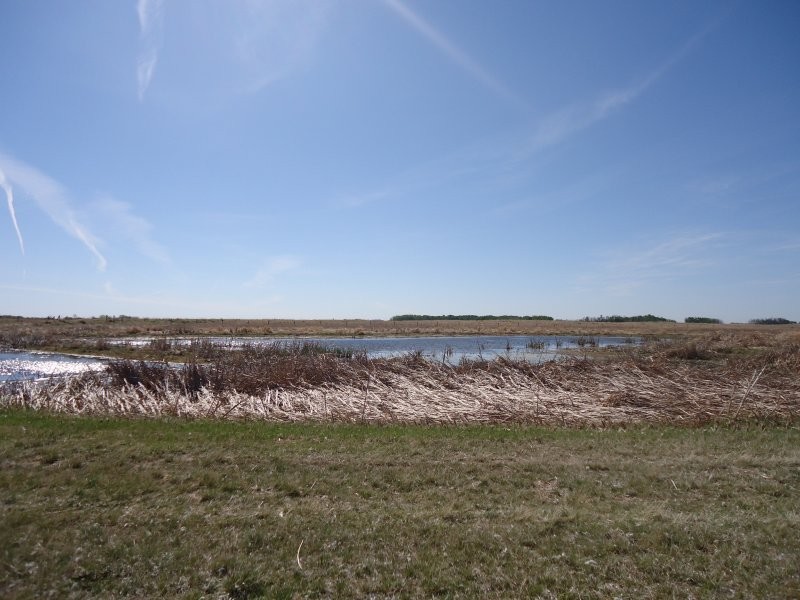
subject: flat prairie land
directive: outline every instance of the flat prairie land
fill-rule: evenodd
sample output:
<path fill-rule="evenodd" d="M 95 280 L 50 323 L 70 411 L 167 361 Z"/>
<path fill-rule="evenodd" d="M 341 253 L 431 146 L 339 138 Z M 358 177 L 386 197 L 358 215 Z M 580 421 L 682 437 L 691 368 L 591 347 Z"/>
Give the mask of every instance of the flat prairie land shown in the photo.
<path fill-rule="evenodd" d="M 619 335 L 661 337 L 672 336 L 703 336 L 712 333 L 747 335 L 768 332 L 800 331 L 800 325 L 707 324 L 694 324 L 659 322 L 641 322 L 619 323 L 555 320 L 551 321 L 519 320 L 467 321 L 436 320 L 432 321 L 396 321 L 355 319 L 313 320 L 263 319 L 254 320 L 236 319 L 155 319 L 127 317 L 74 318 L 70 317 L 30 318 L 2 316 L 0 320 L 0 336 L 24 335 L 37 338 L 60 337 L 88 337 L 103 338 L 137 336 L 307 336 L 333 337 L 376 336 L 487 335 Z"/>
<path fill-rule="evenodd" d="M 800 433 L 796 427 L 744 425 L 734 427 L 570 429 L 521 426 L 380 426 L 126 419 L 60 416 L 4 409 L 0 413 L 0 594 L 3 598 L 84 597 L 249 598 L 363 597 L 578 598 L 787 598 L 800 596 Z"/>
<path fill-rule="evenodd" d="M 228 332 L 213 331 L 209 321 L 192 323 L 159 321 L 123 335 L 161 335 L 141 353 L 110 362 L 106 372 L 0 386 L 0 598 L 166 597 L 171 598 L 665 598 L 800 598 L 800 328 L 793 326 L 684 325 L 659 323 L 441 322 L 442 327 L 520 327 L 509 333 L 644 336 L 648 342 L 605 349 L 587 347 L 560 360 L 536 364 L 504 358 L 445 364 L 414 355 L 376 360 L 314 344 L 248 345 L 236 350 L 201 339 L 177 345 L 166 336 L 239 335 L 258 322 L 236 322 Z M 103 338 L 121 335 L 130 322 L 6 319 L 0 330 L 5 345 L 61 348 L 84 336 L 77 349 L 108 349 Z M 320 335 L 323 325 L 295 322 L 293 331 Z"/>

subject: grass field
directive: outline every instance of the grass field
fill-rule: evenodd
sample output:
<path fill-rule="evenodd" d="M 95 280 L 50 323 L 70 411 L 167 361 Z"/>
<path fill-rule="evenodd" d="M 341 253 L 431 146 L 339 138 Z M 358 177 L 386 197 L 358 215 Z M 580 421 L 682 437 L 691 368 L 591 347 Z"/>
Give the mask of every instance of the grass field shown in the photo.
<path fill-rule="evenodd" d="M 270 597 L 444 597 L 641 598 L 688 597 L 787 598 L 800 596 L 800 431 L 792 427 L 695 428 L 635 427 L 619 430 L 575 430 L 493 426 L 459 427 L 308 425 L 161 420 L 104 420 L 5 410 L 0 413 L 0 595 L 4 598 L 132 597 L 241 598 Z"/>
<path fill-rule="evenodd" d="M 750 334 L 768 331 L 773 332 L 800 331 L 800 326 L 770 326 L 743 324 L 696 324 L 653 322 L 615 323 L 560 320 L 548 321 L 501 320 L 491 321 L 399 321 L 352 319 L 322 320 L 256 319 L 155 319 L 128 317 L 62 318 L 29 318 L 0 316 L 0 338 L 40 343 L 55 342 L 65 339 L 85 337 L 98 339 L 131 336 L 307 336 L 333 337 L 374 336 L 479 335 L 629 335 L 658 337 L 707 335 L 711 332 L 722 332 L 728 334 Z"/>

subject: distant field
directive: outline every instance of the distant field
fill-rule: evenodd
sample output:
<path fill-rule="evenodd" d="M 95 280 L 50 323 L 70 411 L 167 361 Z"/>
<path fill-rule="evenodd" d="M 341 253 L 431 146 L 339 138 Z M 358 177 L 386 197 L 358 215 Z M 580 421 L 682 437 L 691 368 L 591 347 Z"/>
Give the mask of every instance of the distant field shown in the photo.
<path fill-rule="evenodd" d="M 60 417 L 0 410 L 0 595 L 4 598 L 74 597 L 269 598 L 330 597 L 638 598 L 689 597 L 787 598 L 800 596 L 800 432 L 795 428 L 632 428 L 621 430 L 572 430 L 519 427 L 381 427 L 124 420 Z"/>
<path fill-rule="evenodd" d="M 169 336 L 248 336 L 310 336 L 349 337 L 362 335 L 371 336 L 483 335 L 607 335 L 684 336 L 705 335 L 713 331 L 738 334 L 763 332 L 800 331 L 800 325 L 774 326 L 739 324 L 699 324 L 639 322 L 629 323 L 617 323 L 574 321 L 534 321 L 510 320 L 488 321 L 402 321 L 349 319 L 333 320 L 281 320 L 271 319 L 253 320 L 231 319 L 152 319 L 125 317 L 103 318 L 32 318 L 0 317 L 0 336 L 31 335 L 40 337 L 63 336 L 111 337 L 164 335 Z"/>

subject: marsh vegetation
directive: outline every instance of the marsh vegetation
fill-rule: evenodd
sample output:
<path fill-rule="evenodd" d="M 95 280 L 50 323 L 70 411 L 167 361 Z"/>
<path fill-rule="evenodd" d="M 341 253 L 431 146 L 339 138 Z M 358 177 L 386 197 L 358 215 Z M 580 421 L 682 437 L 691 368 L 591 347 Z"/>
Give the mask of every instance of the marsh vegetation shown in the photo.
<path fill-rule="evenodd" d="M 352 319 L 316 320 L 266 319 L 155 319 L 124 316 L 106 316 L 91 318 L 67 317 L 28 318 L 0 315 L 0 343 L 19 348 L 35 347 L 46 350 L 80 348 L 80 340 L 89 339 L 101 345 L 107 339 L 145 336 L 149 337 L 262 336 L 288 337 L 301 336 L 320 337 L 474 335 L 509 335 L 532 336 L 553 335 L 682 337 L 709 334 L 708 324 L 676 323 L 667 320 L 651 321 L 612 321 L 589 318 L 580 321 L 550 320 L 378 320 Z M 714 330 L 723 333 L 751 333 L 764 332 L 762 323 L 720 324 Z"/>
<path fill-rule="evenodd" d="M 179 344 L 165 334 L 110 361 L 105 371 L 39 382 L 15 382 L 0 386 L 0 595 L 5 598 L 110 596 L 195 598 L 392 597 L 792 597 L 799 594 L 800 528 L 800 331 L 792 326 L 636 323 L 644 343 L 601 348 L 596 336 L 627 331 L 628 323 L 551 324 L 585 341 L 557 360 L 535 363 L 511 358 L 431 360 L 418 351 L 393 358 L 376 358 L 323 343 L 225 344 L 201 336 Z M 96 353 L 114 352 L 109 329 L 94 338 L 40 333 L 57 324 L 39 323 L 13 338 L 47 344 L 90 344 Z"/>
<path fill-rule="evenodd" d="M 420 351 L 393 358 L 369 358 L 366 353 L 311 343 L 227 346 L 207 340 L 191 341 L 180 365 L 166 361 L 173 349 L 166 341 L 154 341 L 164 358 L 160 360 L 113 360 L 106 370 L 48 382 L 6 384 L 0 392 L 5 406 L 84 414 L 367 423 L 526 423 L 568 426 L 604 426 L 635 423 L 665 423 L 693 425 L 751 420 L 786 423 L 796 422 L 800 405 L 800 334 L 791 328 L 777 335 L 713 333 L 689 339 L 654 339 L 642 346 L 630 345 L 600 349 L 594 337 L 578 338 L 577 349 L 557 359 L 537 364 L 509 357 L 462 359 L 456 363 L 427 360 Z"/>

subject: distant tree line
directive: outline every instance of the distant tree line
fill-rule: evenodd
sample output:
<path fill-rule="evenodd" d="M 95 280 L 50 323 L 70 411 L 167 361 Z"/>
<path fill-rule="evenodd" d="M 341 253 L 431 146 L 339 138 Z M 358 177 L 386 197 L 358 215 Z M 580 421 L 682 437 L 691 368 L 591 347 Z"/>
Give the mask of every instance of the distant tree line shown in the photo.
<path fill-rule="evenodd" d="M 686 323 L 698 323 L 717 324 L 721 324 L 722 322 L 720 319 L 707 317 L 688 317 L 683 321 Z"/>
<path fill-rule="evenodd" d="M 432 321 L 436 320 L 453 321 L 459 320 L 474 321 L 503 320 L 533 320 L 552 321 L 553 317 L 542 315 L 521 316 L 509 315 L 427 315 L 405 314 L 391 317 L 390 321 Z"/>
<path fill-rule="evenodd" d="M 584 317 L 583 321 L 590 322 L 608 322 L 612 323 L 635 322 L 669 322 L 674 323 L 675 321 L 667 318 L 646 314 L 647 315 L 627 316 L 622 316 L 618 315 L 593 317 Z"/>
<path fill-rule="evenodd" d="M 783 318 L 774 317 L 772 318 L 768 318 L 752 319 L 748 322 L 752 324 L 769 325 L 777 325 L 792 324 L 796 324 L 796 322 Z"/>

